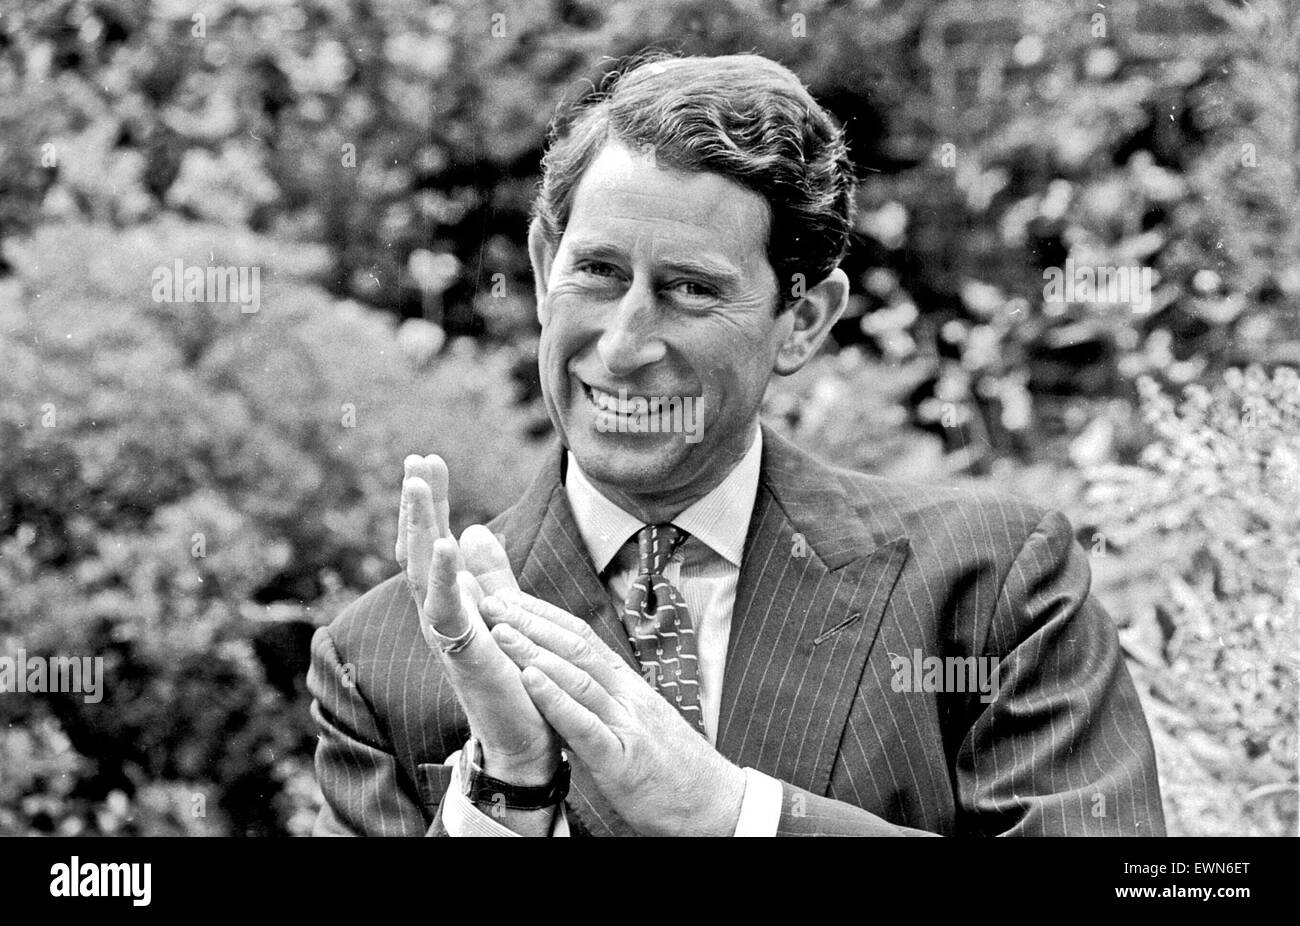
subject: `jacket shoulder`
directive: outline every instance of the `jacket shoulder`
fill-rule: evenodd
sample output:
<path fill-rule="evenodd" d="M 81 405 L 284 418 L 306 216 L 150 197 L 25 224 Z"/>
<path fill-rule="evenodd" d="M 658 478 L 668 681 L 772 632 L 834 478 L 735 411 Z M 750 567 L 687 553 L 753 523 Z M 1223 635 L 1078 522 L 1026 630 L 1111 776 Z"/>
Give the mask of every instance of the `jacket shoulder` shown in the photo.
<path fill-rule="evenodd" d="M 1003 489 L 975 484 L 926 484 L 836 469 L 835 474 L 860 516 L 885 531 L 909 537 L 914 547 L 940 554 L 951 560 L 980 560 L 1009 566 L 1036 530 L 1051 529 L 1073 533 L 1063 514 L 1019 497 Z"/>

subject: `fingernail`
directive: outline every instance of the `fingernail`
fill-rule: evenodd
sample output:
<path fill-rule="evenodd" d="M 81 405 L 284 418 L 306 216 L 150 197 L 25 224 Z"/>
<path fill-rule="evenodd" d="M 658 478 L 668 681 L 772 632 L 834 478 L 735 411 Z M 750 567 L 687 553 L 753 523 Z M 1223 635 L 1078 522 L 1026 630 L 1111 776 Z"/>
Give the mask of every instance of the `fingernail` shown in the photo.
<path fill-rule="evenodd" d="M 482 615 L 489 617 L 496 617 L 505 614 L 505 606 L 499 599 L 493 596 L 488 596 L 479 601 L 479 610 Z"/>

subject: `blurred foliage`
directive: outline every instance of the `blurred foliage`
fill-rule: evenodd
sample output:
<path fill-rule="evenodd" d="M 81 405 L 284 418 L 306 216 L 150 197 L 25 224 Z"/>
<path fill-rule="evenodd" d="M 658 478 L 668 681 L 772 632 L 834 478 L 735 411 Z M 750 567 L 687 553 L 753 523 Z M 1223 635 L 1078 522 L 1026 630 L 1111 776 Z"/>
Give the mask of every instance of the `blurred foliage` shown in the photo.
<path fill-rule="evenodd" d="M 0 831 L 271 834 L 299 831 L 310 824 L 315 797 L 311 766 L 315 740 L 304 683 L 307 640 L 341 605 L 388 575 L 403 455 L 439 451 L 451 466 L 454 525 L 481 521 L 507 505 L 534 471 L 537 449 L 522 438 L 528 422 L 509 385 L 510 358 L 460 339 L 432 360 L 427 322 L 396 322 L 330 296 L 307 281 L 323 255 L 226 228 L 170 221 L 123 235 L 99 226 L 51 225 L 8 253 L 17 273 L 0 290 L 0 653 L 100 655 L 105 659 L 105 700 L 88 705 L 80 695 L 6 695 L 0 702 Z M 163 252 L 194 264 L 262 265 L 261 311 L 245 315 L 236 304 L 154 303 L 150 272 Z"/>
<path fill-rule="evenodd" d="M 524 232 L 546 126 L 558 102 L 600 79 L 618 57 L 651 45 L 695 54 L 756 50 L 789 64 L 844 122 L 862 178 L 861 219 L 847 266 L 856 285 L 850 313 L 834 332 L 838 345 L 859 345 L 884 363 L 910 363 L 922 375 L 901 404 L 912 424 L 937 436 L 962 469 L 986 473 L 998 458 L 1030 459 L 1043 440 L 1081 428 L 1093 401 L 1132 396 L 1132 381 L 1144 372 L 1176 385 L 1250 360 L 1300 361 L 1300 186 L 1300 91 L 1296 73 L 1300 12 L 1282 0 L 1121 0 L 1106 7 L 1053 0 L 815 0 L 793 3 L 746 0 L 550 0 L 543 2 L 368 0 L 221 0 L 201 8 L 169 0 L 9 0 L 0 4 L 0 237 L 31 227 L 44 215 L 87 216 L 128 225 L 166 211 L 321 243 L 330 255 L 320 277 L 329 290 L 461 333 L 528 342 L 536 335 Z M 1158 274 L 1153 305 L 1045 302 L 1043 271 L 1071 259 L 1086 266 L 1149 266 Z M 535 395 L 535 373 L 526 362 L 516 371 Z"/>
<path fill-rule="evenodd" d="M 1271 378 L 1259 367 L 1230 371 L 1215 388 L 1191 385 L 1177 405 L 1149 378 L 1142 382 L 1142 409 L 1158 436 L 1134 466 L 1106 465 L 1090 468 L 1085 499 L 1102 530 L 1092 547 L 1095 554 L 1121 553 L 1128 573 L 1131 629 L 1124 642 L 1141 663 L 1139 678 L 1149 686 L 1148 711 L 1160 749 L 1166 802 L 1182 833 L 1204 835 L 1295 835 L 1297 820 L 1300 635 L 1300 378 L 1292 367 L 1278 368 Z"/>
<path fill-rule="evenodd" d="M 1220 411 L 1259 393 L 1262 421 L 1294 399 L 1294 381 L 1245 374 L 1177 412 L 1155 390 L 1218 382 L 1233 366 L 1300 364 L 1300 75 L 1300 6 L 1280 0 L 774 0 L 450 0 L 0 0 L 0 648 L 105 654 L 111 681 L 103 705 L 55 698 L 0 700 L 0 832 L 302 832 L 315 805 L 302 678 L 305 633 L 387 572 L 392 499 L 404 453 L 437 450 L 451 465 L 458 526 L 500 511 L 524 483 L 549 425 L 539 405 L 526 220 L 547 125 L 559 102 L 598 82 L 620 56 L 651 46 L 689 53 L 761 52 L 790 65 L 844 124 L 862 182 L 858 224 L 845 266 L 855 288 L 828 352 L 770 390 L 767 417 L 801 444 L 845 465 L 913 479 L 986 477 L 1069 512 L 1086 546 L 1104 536 L 1109 555 L 1092 557 L 1099 585 L 1138 659 L 1175 831 L 1273 832 L 1295 814 L 1272 758 L 1295 748 L 1274 736 L 1288 719 L 1280 686 L 1250 702 L 1226 680 L 1212 693 L 1195 687 L 1248 659 L 1272 667 L 1281 599 L 1243 579 L 1259 549 L 1296 574 L 1282 519 L 1298 510 L 1286 486 L 1251 470 L 1265 439 L 1287 446 L 1298 428 L 1289 412 L 1257 430 L 1233 429 Z M 262 267 L 262 309 L 150 301 L 150 270 L 181 258 L 189 264 Z M 1152 306 L 1046 300 L 1044 270 L 1080 266 L 1145 266 L 1156 272 Z M 1115 511 L 1083 494 L 1132 480 Z M 1228 576 L 1206 592 L 1203 575 Z"/>

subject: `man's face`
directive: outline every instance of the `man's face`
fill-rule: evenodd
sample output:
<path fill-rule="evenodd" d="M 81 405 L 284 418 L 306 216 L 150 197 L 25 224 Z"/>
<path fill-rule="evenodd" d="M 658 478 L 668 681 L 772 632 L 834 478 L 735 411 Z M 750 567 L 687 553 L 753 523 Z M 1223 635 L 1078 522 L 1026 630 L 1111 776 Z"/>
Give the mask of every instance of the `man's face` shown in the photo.
<path fill-rule="evenodd" d="M 588 478 L 620 495 L 689 500 L 709 490 L 736 464 L 752 439 L 757 412 L 781 344 L 792 329 L 788 314 L 774 315 L 776 280 L 766 255 L 769 210 L 761 196 L 720 175 L 661 170 L 650 157 L 611 143 L 594 159 L 577 188 L 568 225 L 551 263 L 538 313 L 542 323 L 539 362 L 544 398 L 551 418 Z M 689 399 L 683 421 L 696 432 L 636 432 L 639 423 L 609 407 L 622 390 L 630 397 Z"/>

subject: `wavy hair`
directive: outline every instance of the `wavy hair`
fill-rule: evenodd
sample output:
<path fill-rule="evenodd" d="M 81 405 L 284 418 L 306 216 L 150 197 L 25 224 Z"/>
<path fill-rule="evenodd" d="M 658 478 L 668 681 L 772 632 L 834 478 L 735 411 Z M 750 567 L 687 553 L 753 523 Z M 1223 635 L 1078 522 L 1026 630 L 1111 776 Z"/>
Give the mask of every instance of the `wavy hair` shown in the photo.
<path fill-rule="evenodd" d="M 853 221 L 856 181 L 841 129 L 786 66 L 756 54 L 682 58 L 652 51 L 625 59 L 603 82 L 558 112 L 551 125 L 533 214 L 548 245 L 557 249 L 571 212 L 575 192 L 582 175 L 606 143 L 615 139 L 637 152 L 651 152 L 660 165 L 680 171 L 719 173 L 762 196 L 769 206 L 767 257 L 778 279 L 778 310 L 792 304 L 797 280 L 809 288 L 824 279 L 843 257 Z"/>

